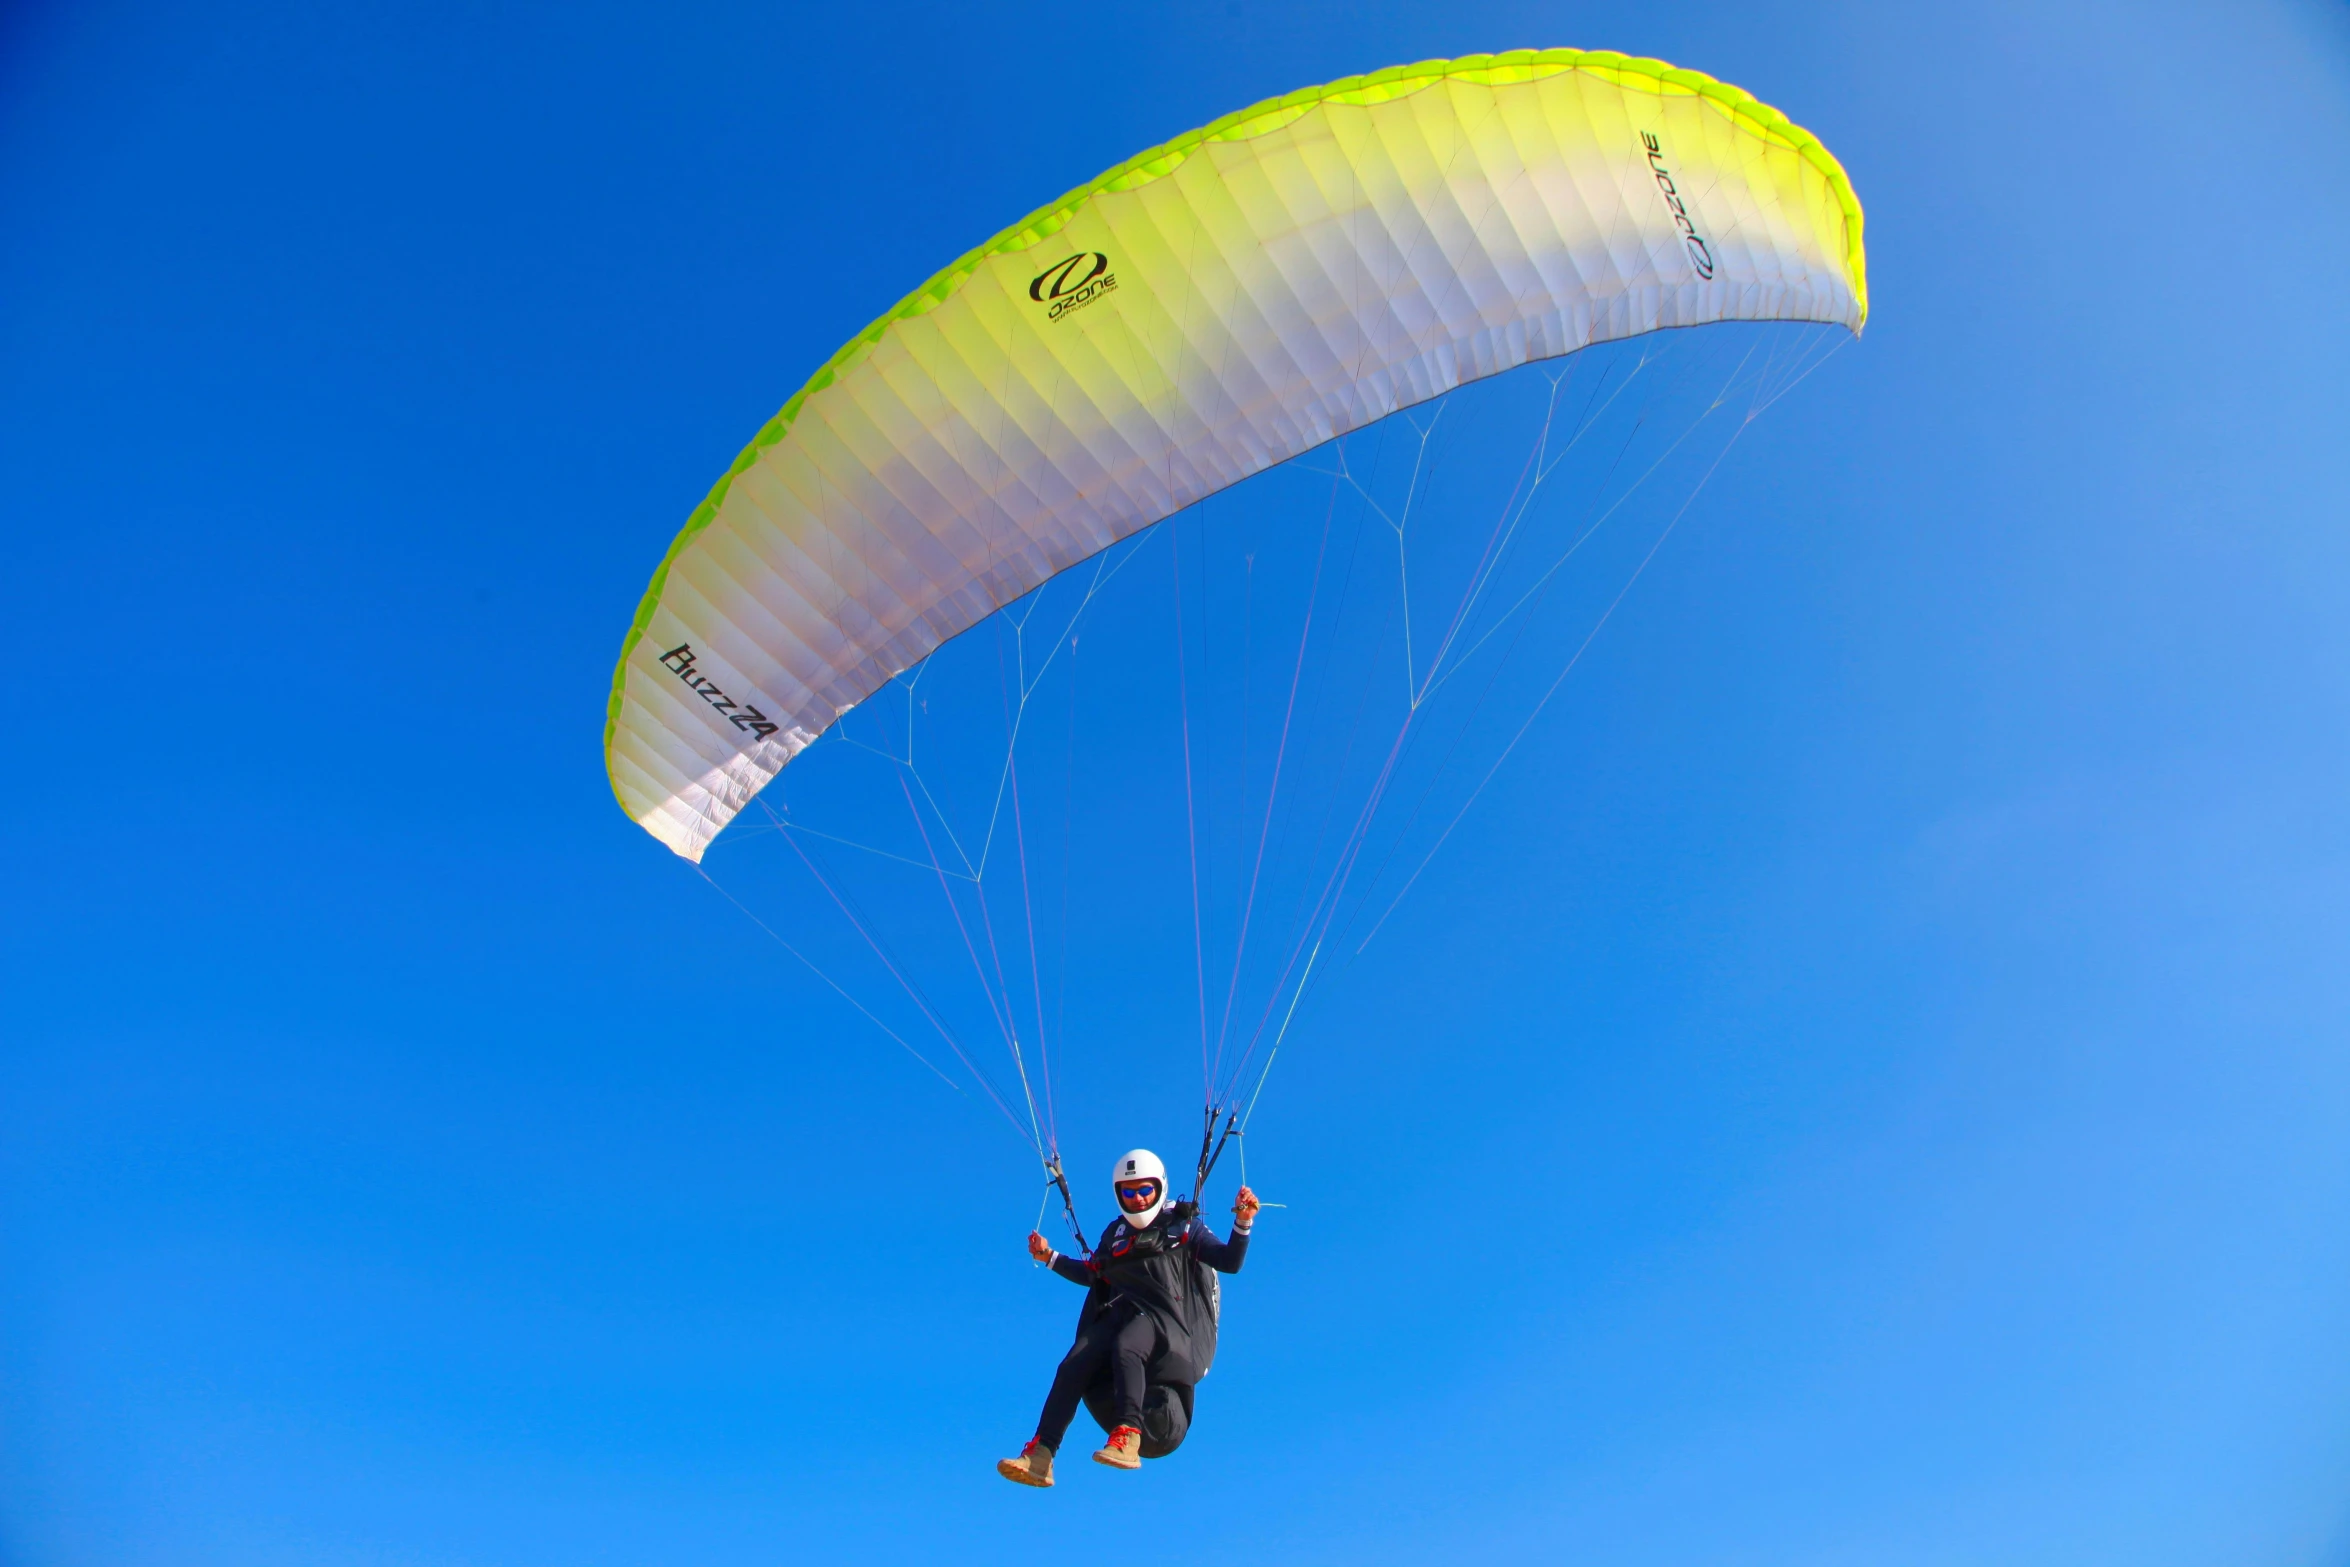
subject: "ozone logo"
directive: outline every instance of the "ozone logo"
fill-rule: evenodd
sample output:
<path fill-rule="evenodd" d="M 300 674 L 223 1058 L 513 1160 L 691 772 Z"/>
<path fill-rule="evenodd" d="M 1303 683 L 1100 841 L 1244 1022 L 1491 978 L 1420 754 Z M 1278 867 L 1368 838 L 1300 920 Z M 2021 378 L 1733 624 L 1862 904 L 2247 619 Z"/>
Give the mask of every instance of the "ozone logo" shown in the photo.
<path fill-rule="evenodd" d="M 1639 136 L 1658 188 L 1681 236 L 1699 279 L 1711 281 L 1715 275 L 1716 265 L 1708 246 L 1695 227 L 1693 219 L 1661 155 L 1661 144 L 1656 136 L 1643 131 Z"/>
<path fill-rule="evenodd" d="M 1040 302 L 1051 302 L 1073 293 L 1108 271 L 1108 260 L 1105 253 L 1083 251 L 1048 269 L 1033 280 L 1029 289 L 1031 299 Z"/>
<path fill-rule="evenodd" d="M 1117 281 L 1105 252 L 1079 252 L 1047 269 L 1032 280 L 1028 292 L 1032 300 L 1047 307 L 1048 319 L 1058 321 L 1068 314 L 1094 302 L 1116 289 Z"/>

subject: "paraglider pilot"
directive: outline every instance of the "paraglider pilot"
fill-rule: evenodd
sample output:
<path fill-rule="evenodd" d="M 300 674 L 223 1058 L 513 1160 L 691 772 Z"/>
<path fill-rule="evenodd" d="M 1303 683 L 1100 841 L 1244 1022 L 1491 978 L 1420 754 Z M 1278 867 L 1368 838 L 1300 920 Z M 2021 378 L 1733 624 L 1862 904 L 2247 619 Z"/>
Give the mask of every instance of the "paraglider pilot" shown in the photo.
<path fill-rule="evenodd" d="M 1028 1238 L 1029 1254 L 1063 1277 L 1090 1289 L 1074 1342 L 1058 1368 L 1034 1435 L 1018 1457 L 999 1460 L 999 1473 L 1027 1486 L 1051 1487 L 1053 1458 L 1081 1402 L 1087 1403 L 1110 1434 L 1093 1459 L 1114 1468 L 1138 1469 L 1143 1458 L 1162 1456 L 1181 1441 L 1190 1420 L 1193 1386 L 1207 1370 L 1215 1351 L 1218 1286 L 1210 1270 L 1232 1274 L 1241 1268 L 1259 1201 L 1246 1185 L 1237 1192 L 1231 1238 L 1219 1241 L 1190 1204 L 1167 1204 L 1164 1165 L 1154 1153 L 1138 1148 L 1119 1158 L 1112 1178 L 1121 1214 L 1105 1229 L 1090 1261 L 1060 1255 L 1033 1231 Z"/>

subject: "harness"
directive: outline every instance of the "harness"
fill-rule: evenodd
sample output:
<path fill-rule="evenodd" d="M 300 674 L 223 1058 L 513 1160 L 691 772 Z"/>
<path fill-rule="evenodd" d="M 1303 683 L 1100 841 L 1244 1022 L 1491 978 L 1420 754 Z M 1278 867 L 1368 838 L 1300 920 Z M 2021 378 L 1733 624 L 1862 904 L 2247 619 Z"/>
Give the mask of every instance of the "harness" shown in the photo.
<path fill-rule="evenodd" d="M 1122 1302 L 1149 1314 L 1160 1327 L 1162 1343 L 1149 1371 L 1152 1380 L 1190 1384 L 1206 1374 L 1215 1356 L 1221 1291 L 1214 1273 L 1189 1245 L 1190 1219 L 1177 1219 L 1171 1211 L 1141 1231 L 1120 1219 L 1105 1232 L 1089 1263 L 1097 1280 L 1080 1320 L 1080 1331 Z"/>

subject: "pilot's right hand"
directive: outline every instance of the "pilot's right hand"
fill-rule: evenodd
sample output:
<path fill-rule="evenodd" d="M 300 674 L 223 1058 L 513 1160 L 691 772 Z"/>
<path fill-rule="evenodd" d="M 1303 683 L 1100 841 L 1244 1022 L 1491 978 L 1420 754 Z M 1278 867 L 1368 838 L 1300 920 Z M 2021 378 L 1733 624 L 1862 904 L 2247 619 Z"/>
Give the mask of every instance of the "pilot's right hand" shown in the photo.
<path fill-rule="evenodd" d="M 1040 1234 L 1032 1231 L 1027 1238 L 1028 1250 L 1033 1260 L 1040 1263 L 1049 1263 L 1054 1255 L 1052 1249 Z"/>

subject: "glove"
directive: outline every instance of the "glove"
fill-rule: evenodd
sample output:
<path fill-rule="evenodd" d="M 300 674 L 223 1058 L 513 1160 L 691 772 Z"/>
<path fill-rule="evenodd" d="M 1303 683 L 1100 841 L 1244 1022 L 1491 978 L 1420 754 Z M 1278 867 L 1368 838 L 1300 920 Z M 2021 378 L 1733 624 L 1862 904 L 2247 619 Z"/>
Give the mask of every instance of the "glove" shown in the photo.
<path fill-rule="evenodd" d="M 1039 1233 L 1031 1231 L 1027 1239 L 1029 1255 L 1038 1263 L 1049 1263 L 1054 1255 L 1053 1250 Z"/>
<path fill-rule="evenodd" d="M 1237 1192 L 1233 1212 L 1236 1227 L 1245 1228 L 1252 1224 L 1261 1206 L 1260 1201 L 1249 1187 L 1243 1186 Z"/>

